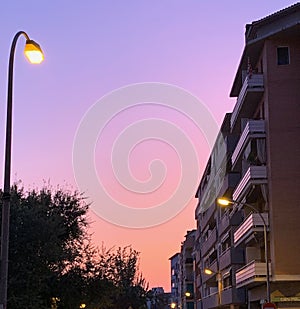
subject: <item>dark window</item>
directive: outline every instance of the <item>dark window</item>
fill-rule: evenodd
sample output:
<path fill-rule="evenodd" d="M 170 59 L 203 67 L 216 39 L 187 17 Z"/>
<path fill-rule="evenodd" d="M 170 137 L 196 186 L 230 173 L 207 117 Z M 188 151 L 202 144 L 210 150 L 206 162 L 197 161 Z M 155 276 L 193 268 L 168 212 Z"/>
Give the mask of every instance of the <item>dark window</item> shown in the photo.
<path fill-rule="evenodd" d="M 277 47 L 277 64 L 280 65 L 286 65 L 290 63 L 289 48 L 287 47 Z"/>
<path fill-rule="evenodd" d="M 189 302 L 185 305 L 187 305 L 187 309 L 194 309 L 194 303 L 193 302 Z"/>

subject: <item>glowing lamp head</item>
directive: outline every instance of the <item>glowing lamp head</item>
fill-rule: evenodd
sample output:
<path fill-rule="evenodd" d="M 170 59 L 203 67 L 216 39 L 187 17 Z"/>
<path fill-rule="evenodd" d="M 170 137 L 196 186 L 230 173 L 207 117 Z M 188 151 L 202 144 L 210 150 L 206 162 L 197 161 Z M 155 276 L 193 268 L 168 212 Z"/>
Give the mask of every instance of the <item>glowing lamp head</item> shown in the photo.
<path fill-rule="evenodd" d="M 211 269 L 207 268 L 205 268 L 204 271 L 205 274 L 209 275 L 213 274 L 213 271 Z"/>
<path fill-rule="evenodd" d="M 217 199 L 217 203 L 221 206 L 227 207 L 228 206 L 233 203 L 229 200 L 223 197 Z"/>
<path fill-rule="evenodd" d="M 171 303 L 170 307 L 172 308 L 176 308 L 176 303 L 172 302 L 174 303 Z"/>
<path fill-rule="evenodd" d="M 24 53 L 29 62 L 33 64 L 40 64 L 44 59 L 44 55 L 41 48 L 40 47 L 35 41 L 31 40 L 27 40 L 26 43 L 24 51 Z"/>
<path fill-rule="evenodd" d="M 185 291 L 185 296 L 188 297 L 192 296 L 191 295 L 191 293 L 187 291 L 186 293 Z"/>

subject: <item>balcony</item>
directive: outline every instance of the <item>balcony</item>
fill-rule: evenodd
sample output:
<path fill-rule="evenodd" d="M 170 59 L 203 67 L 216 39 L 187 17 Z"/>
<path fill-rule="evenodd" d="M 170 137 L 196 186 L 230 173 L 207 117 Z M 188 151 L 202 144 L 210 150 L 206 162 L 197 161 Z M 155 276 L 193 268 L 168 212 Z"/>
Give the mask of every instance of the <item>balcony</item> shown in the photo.
<path fill-rule="evenodd" d="M 231 216 L 228 214 L 224 214 L 221 220 L 220 221 L 218 229 L 219 233 L 219 235 L 221 235 L 228 230 L 229 230 L 229 228 L 233 226 L 237 226 L 241 224 L 243 220 L 242 219 L 242 212 L 236 212 Z"/>
<path fill-rule="evenodd" d="M 230 223 L 230 218 L 228 214 L 224 214 L 219 223 L 218 229 L 219 233 L 219 235 L 221 235 L 231 226 Z"/>
<path fill-rule="evenodd" d="M 230 287 L 231 288 L 227 288 L 222 291 L 221 296 L 222 305 L 238 304 L 246 304 L 245 291 L 244 289 L 238 289 Z"/>
<path fill-rule="evenodd" d="M 244 263 L 244 259 L 243 250 L 240 248 L 236 248 L 232 247 L 228 249 L 220 256 L 219 260 L 220 270 L 224 269 L 229 266 L 233 264 L 242 264 Z"/>
<path fill-rule="evenodd" d="M 253 185 L 267 183 L 267 170 L 266 166 L 250 166 L 242 178 L 234 191 L 232 196 L 233 200 L 239 201 Z"/>
<path fill-rule="evenodd" d="M 242 133 L 235 149 L 232 155 L 232 166 L 234 166 L 238 160 L 249 140 L 253 138 L 263 138 L 266 136 L 265 131 L 265 121 L 263 120 L 249 120 L 246 124 L 246 125 Z"/>
<path fill-rule="evenodd" d="M 255 232 L 263 231 L 264 225 L 262 220 L 259 214 L 257 213 L 251 213 L 246 219 L 236 231 L 235 230 L 234 237 L 234 242 L 235 246 L 246 240 L 250 236 Z M 261 215 L 264 219 L 266 223 L 267 227 L 268 225 L 268 214 L 266 213 L 261 213 Z"/>
<path fill-rule="evenodd" d="M 200 227 L 202 231 L 203 231 L 209 222 L 212 218 L 215 211 L 216 207 L 217 206 L 213 205 L 212 206 L 208 208 L 205 212 L 202 213 L 202 216 L 199 222 L 200 222 Z"/>
<path fill-rule="evenodd" d="M 216 242 L 216 228 L 214 228 L 211 232 L 211 233 L 208 237 L 203 243 L 201 250 L 203 256 L 211 249 Z"/>
<path fill-rule="evenodd" d="M 266 281 L 266 263 L 256 262 L 258 261 L 253 261 L 236 271 L 236 287 L 238 288 L 244 286 L 252 286 L 260 282 L 262 282 Z M 271 268 L 269 263 L 270 276 L 271 274 Z"/>
<path fill-rule="evenodd" d="M 195 263 L 198 264 L 201 260 L 200 250 L 197 250 L 195 253 Z"/>
<path fill-rule="evenodd" d="M 232 189 L 236 187 L 239 181 L 240 177 L 240 173 L 234 172 L 227 172 L 222 179 L 222 185 L 217 195 L 219 196 L 223 196 L 229 189 Z"/>
<path fill-rule="evenodd" d="M 186 282 L 194 282 L 194 273 L 193 273 L 189 272 L 191 273 L 185 274 L 184 278 Z"/>
<path fill-rule="evenodd" d="M 250 78 L 248 75 L 245 79 L 234 108 L 231 117 L 231 128 L 233 128 L 237 122 L 238 119 L 243 118 L 247 118 L 246 116 L 252 115 L 254 112 L 260 99 L 261 99 L 264 91 L 264 87 L 263 74 L 252 74 Z"/>
<path fill-rule="evenodd" d="M 208 295 L 210 296 L 203 297 L 202 301 L 203 307 L 204 308 L 213 308 L 218 306 L 218 294 L 217 292 L 215 293 Z"/>
<path fill-rule="evenodd" d="M 215 261 L 208 267 L 211 271 L 212 269 L 212 274 L 206 274 L 203 270 L 202 275 L 202 283 L 206 283 L 208 281 L 212 281 L 216 282 L 216 276 L 215 278 L 217 271 L 218 273 L 217 262 L 218 261 Z"/>

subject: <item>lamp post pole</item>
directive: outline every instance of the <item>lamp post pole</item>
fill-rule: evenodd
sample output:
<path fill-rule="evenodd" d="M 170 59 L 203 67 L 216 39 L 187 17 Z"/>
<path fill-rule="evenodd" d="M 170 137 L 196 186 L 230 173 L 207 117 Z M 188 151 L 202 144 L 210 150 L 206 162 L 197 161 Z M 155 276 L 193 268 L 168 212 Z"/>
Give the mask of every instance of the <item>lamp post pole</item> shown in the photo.
<path fill-rule="evenodd" d="M 14 57 L 16 45 L 18 39 L 22 34 L 26 39 L 27 44 L 37 44 L 30 40 L 26 32 L 22 31 L 18 31 L 15 35 L 13 39 L 10 51 L 8 71 L 8 81 L 7 104 L 6 132 L 5 153 L 4 176 L 4 186 L 2 200 L 3 200 L 2 207 L 2 215 L 1 238 L 1 255 L 0 278 L 0 309 L 7 309 L 7 294 L 8 272 L 8 262 L 9 240 L 9 232 L 10 210 L 10 190 L 11 182 L 10 184 L 11 164 L 11 152 L 12 130 L 12 108 L 13 86 L 13 73 Z"/>
<path fill-rule="evenodd" d="M 241 205 L 241 207 L 245 207 L 244 206 L 249 208 L 253 211 L 258 214 L 263 223 L 264 231 L 264 249 L 266 268 L 266 282 L 267 298 L 267 302 L 270 303 L 271 302 L 270 283 L 269 261 L 269 254 L 267 238 L 267 225 L 265 220 L 261 213 L 254 207 L 250 204 L 233 200 L 229 200 L 224 198 L 218 198 L 218 203 L 225 206 L 230 204 L 234 204 Z"/>

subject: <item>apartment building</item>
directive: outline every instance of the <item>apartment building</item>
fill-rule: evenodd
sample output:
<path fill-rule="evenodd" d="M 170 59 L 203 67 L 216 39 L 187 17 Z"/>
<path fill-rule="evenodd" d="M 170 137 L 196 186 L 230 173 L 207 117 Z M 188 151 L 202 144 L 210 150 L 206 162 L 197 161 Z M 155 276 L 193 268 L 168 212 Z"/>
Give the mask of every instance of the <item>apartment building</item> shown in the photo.
<path fill-rule="evenodd" d="M 173 305 L 174 308 L 179 302 L 180 298 L 181 282 L 180 271 L 181 273 L 180 266 L 181 259 L 180 257 L 180 253 L 175 254 L 169 258 L 171 267 L 171 300 L 170 304 L 174 304 Z"/>
<path fill-rule="evenodd" d="M 219 307 L 228 308 L 260 308 L 267 300 L 275 303 L 278 308 L 300 308 L 300 118 L 300 2 L 285 9 L 247 25 L 245 35 L 245 45 L 230 94 L 231 97 L 237 97 L 233 112 L 226 114 L 196 194 L 198 201 L 195 213 L 197 228 L 195 235 L 194 257 L 195 261 L 195 290 L 196 308 L 202 309 Z M 233 202 L 231 207 L 222 208 L 215 202 L 219 196 L 225 196 Z"/>
<path fill-rule="evenodd" d="M 195 238 L 196 230 L 189 230 L 185 236 L 185 240 L 181 244 L 181 248 L 180 252 L 175 254 L 171 257 L 169 259 L 171 263 L 171 297 L 170 308 L 195 309 L 195 288 L 194 284 L 195 280 L 194 275 L 195 272 L 194 267 L 194 260 L 193 255 L 195 242 Z"/>

